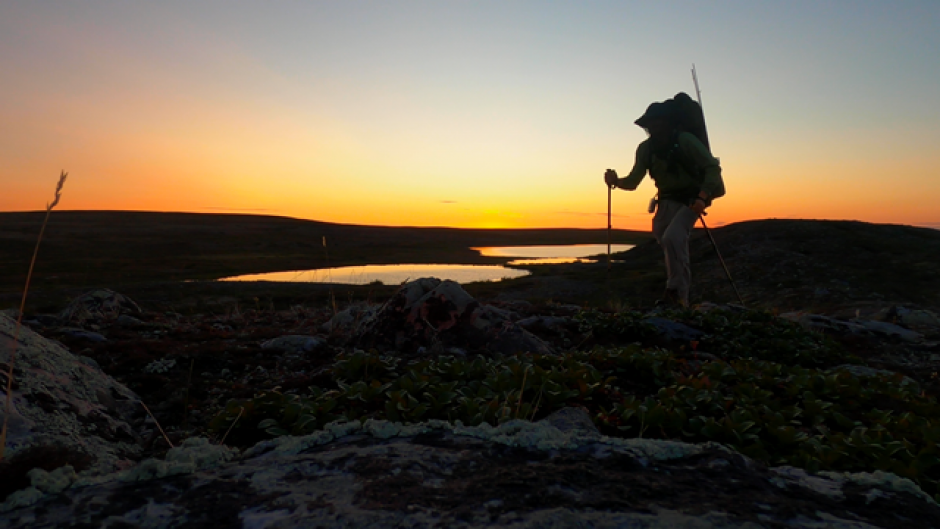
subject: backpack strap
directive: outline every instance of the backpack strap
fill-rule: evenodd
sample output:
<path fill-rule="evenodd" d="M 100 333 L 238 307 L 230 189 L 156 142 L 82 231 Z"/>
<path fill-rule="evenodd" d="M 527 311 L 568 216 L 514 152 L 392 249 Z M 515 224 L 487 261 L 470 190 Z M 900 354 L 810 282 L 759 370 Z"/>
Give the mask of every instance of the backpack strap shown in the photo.
<path fill-rule="evenodd" d="M 670 142 L 670 147 L 666 156 L 665 160 L 667 164 L 678 163 L 687 173 L 691 175 L 697 180 L 702 180 L 700 172 L 694 162 L 684 151 L 679 144 L 678 137 L 683 131 L 677 129 L 673 133 Z M 647 166 L 651 168 L 653 163 L 654 150 L 650 143 Z M 651 142 L 648 138 L 645 142 Z"/>
<path fill-rule="evenodd" d="M 703 176 L 691 157 L 683 150 L 678 141 L 678 135 L 685 131 L 677 130 L 673 133 L 669 149 L 666 154 L 667 170 L 674 170 L 677 164 L 696 181 L 697 185 L 695 189 L 689 189 L 685 192 L 675 194 L 665 195 L 660 194 L 660 198 L 677 201 L 682 203 L 691 202 L 694 198 L 699 193 L 699 189 L 703 182 Z M 650 148 L 648 167 L 652 168 L 653 149 Z M 656 181 L 651 172 L 650 176 Z"/>

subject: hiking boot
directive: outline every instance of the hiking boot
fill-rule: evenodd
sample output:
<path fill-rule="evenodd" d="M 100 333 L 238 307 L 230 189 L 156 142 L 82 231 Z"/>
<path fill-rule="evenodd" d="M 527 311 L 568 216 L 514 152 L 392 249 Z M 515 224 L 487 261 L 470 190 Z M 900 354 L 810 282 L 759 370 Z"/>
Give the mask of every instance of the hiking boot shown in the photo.
<path fill-rule="evenodd" d="M 666 307 L 678 307 L 687 308 L 689 303 L 681 298 L 677 289 L 667 288 L 664 292 L 663 297 L 658 305 Z"/>

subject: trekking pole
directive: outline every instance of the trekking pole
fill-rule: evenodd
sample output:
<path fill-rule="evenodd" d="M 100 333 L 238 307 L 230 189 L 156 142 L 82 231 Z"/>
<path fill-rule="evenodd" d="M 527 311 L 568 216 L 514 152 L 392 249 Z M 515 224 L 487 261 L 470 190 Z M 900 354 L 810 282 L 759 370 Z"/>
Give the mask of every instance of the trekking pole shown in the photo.
<path fill-rule="evenodd" d="M 742 307 L 746 307 L 745 303 L 738 289 L 722 256 L 715 240 L 710 230 L 706 224 L 704 217 L 705 213 L 703 212 L 699 217 L 706 232 L 715 250 L 721 264 L 727 276 Z"/>
<path fill-rule="evenodd" d="M 699 217 L 706 232 L 715 250 L 721 264 L 730 282 L 741 305 L 745 307 L 745 303 L 738 289 L 722 256 L 715 240 L 710 230 L 706 224 L 704 217 L 707 213 L 703 212 Z M 697 77 L 697 73 L 693 62 L 691 72 L 698 102 L 700 108 L 702 108 L 704 119 L 704 113 L 701 93 Z"/>
<path fill-rule="evenodd" d="M 612 224 L 611 219 L 612 215 L 611 200 L 613 186 L 608 185 L 608 215 L 607 238 L 607 271 L 609 275 L 611 267 L 611 236 Z"/>

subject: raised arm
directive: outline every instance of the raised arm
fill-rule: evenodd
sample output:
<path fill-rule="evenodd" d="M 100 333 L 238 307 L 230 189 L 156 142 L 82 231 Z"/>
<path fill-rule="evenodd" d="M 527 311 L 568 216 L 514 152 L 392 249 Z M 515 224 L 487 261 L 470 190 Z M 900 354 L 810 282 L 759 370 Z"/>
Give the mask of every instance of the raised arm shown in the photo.
<path fill-rule="evenodd" d="M 635 163 L 631 171 L 626 177 L 618 178 L 615 185 L 619 188 L 627 190 L 635 190 L 646 175 L 649 169 L 650 154 L 649 149 L 649 141 L 647 140 L 638 145 L 636 153 Z"/>

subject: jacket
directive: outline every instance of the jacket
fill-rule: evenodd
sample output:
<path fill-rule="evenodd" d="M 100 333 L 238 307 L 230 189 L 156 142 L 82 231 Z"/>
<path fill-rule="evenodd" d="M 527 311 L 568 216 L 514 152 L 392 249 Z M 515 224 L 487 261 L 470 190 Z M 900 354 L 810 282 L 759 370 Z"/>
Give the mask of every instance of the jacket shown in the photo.
<path fill-rule="evenodd" d="M 702 191 L 706 192 L 710 200 L 725 195 L 725 190 L 719 162 L 693 134 L 686 132 L 679 132 L 666 150 L 654 151 L 649 138 L 637 147 L 635 165 L 628 175 L 617 180 L 617 187 L 628 190 L 634 190 L 640 184 L 648 172 L 659 190 L 660 197 L 681 201 L 690 201 Z"/>

